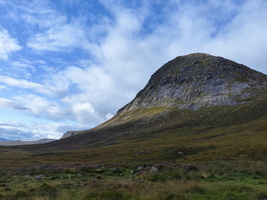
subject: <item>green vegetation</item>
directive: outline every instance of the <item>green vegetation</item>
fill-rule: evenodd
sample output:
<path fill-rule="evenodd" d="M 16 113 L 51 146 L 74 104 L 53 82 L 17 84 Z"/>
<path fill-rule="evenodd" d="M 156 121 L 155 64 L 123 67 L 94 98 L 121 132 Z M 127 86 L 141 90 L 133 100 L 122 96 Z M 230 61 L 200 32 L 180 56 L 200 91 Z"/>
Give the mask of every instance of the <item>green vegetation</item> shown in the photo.
<path fill-rule="evenodd" d="M 267 194 L 267 169 L 263 162 L 256 163 L 243 161 L 226 163 L 218 161 L 207 164 L 197 163 L 194 166 L 169 163 L 156 164 L 152 165 L 106 165 L 74 166 L 70 169 L 66 168 L 59 169 L 53 168 L 39 170 L 39 169 L 32 170 L 30 173 L 26 172 L 1 176 L 0 183 L 1 199 L 72 199 L 136 199 L 185 199 L 189 200 L 200 199 L 244 199 L 253 200 L 266 198 Z M 159 170 L 155 172 L 150 171 L 153 166 Z"/>

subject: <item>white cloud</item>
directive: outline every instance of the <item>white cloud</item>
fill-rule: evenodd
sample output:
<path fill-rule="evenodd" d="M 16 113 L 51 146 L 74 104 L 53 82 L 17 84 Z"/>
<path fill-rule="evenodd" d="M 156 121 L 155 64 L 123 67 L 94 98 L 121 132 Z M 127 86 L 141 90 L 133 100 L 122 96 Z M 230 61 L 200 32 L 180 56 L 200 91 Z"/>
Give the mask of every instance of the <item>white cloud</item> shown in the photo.
<path fill-rule="evenodd" d="M 0 90 L 6 89 L 6 86 L 2 85 L 0 85 Z"/>
<path fill-rule="evenodd" d="M 25 124 L 21 123 L 17 121 L 0 121 L 0 127 L 1 137 L 7 138 L 13 140 L 24 140 L 28 141 L 33 140 L 37 140 L 43 138 L 59 139 L 63 134 L 64 133 L 69 130 L 82 130 L 90 128 L 90 126 L 83 125 L 78 123 L 71 123 L 73 124 L 67 123 L 63 123 L 45 122 L 41 122 L 35 121 L 31 123 Z"/>
<path fill-rule="evenodd" d="M 90 46 L 84 34 L 84 30 L 77 24 L 73 23 L 74 24 L 70 24 L 60 23 L 61 24 L 56 24 L 56 25 L 49 28 L 46 32 L 37 34 L 32 38 L 30 40 L 27 45 L 31 48 L 41 51 L 65 51 L 69 52 L 75 48 L 90 48 Z"/>
<path fill-rule="evenodd" d="M 28 40 L 27 46 L 35 50 L 40 51 L 68 52 L 70 52 L 76 48 L 83 49 L 86 51 L 93 51 L 97 50 L 95 45 L 89 41 L 87 36 L 89 31 L 93 34 L 98 34 L 96 32 L 92 33 L 94 28 L 90 29 L 84 24 L 84 17 L 77 17 L 73 20 L 69 19 L 64 12 L 60 12 L 51 8 L 48 2 L 46 2 L 40 5 L 36 5 L 29 11 L 26 5 L 22 9 L 26 11 L 22 17 L 28 24 L 32 26 L 37 25 L 39 28 L 38 32 L 34 32 Z"/>
<path fill-rule="evenodd" d="M 68 113 L 67 112 L 58 102 L 51 100 L 47 99 L 43 97 L 31 94 L 26 94 L 28 95 L 22 95 L 15 97 L 15 100 L 26 107 L 27 109 L 27 113 L 33 115 L 37 117 L 50 119 L 51 120 L 62 120 L 64 119 L 63 116 Z"/>
<path fill-rule="evenodd" d="M 8 59 L 8 57 L 11 52 L 21 50 L 22 48 L 23 47 L 19 46 L 17 40 L 13 38 L 9 35 L 7 30 L 3 29 L 1 30 L 0 31 L 0 58 L 3 59 Z"/>
<path fill-rule="evenodd" d="M 12 100 L 3 98 L 0 98 L 0 108 L 6 109 L 17 110 L 21 110 L 23 111 L 28 109 L 22 104 L 16 102 Z"/>
<path fill-rule="evenodd" d="M 24 111 L 23 112 L 41 119 L 47 119 L 55 121 L 64 121 L 69 120 L 77 122 L 86 125 L 86 124 L 93 125 L 103 122 L 106 118 L 102 118 L 92 105 L 88 102 L 80 102 L 78 98 L 75 101 L 63 104 L 55 100 L 48 99 L 43 97 L 31 94 L 25 95 L 19 95 L 15 97 L 15 101 L 6 99 L 0 99 L 0 108 L 16 110 Z"/>
<path fill-rule="evenodd" d="M 76 123 L 77 124 L 63 123 L 34 123 L 36 124 L 31 124 L 30 127 L 32 131 L 33 134 L 35 135 L 36 139 L 42 138 L 46 138 L 59 139 L 63 134 L 64 133 L 70 130 L 81 130 L 90 128 L 91 127 L 80 124 Z"/>
<path fill-rule="evenodd" d="M 114 115 L 110 113 L 109 113 L 105 115 L 106 119 L 107 120 L 111 119 Z"/>
<path fill-rule="evenodd" d="M 60 75 L 55 78 L 56 77 L 52 77 L 50 80 L 46 81 L 46 85 L 41 84 L 32 82 L 25 80 L 21 79 L 17 79 L 7 76 L 1 76 L 0 74 L 0 82 L 4 83 L 6 85 L 21 88 L 25 89 L 29 89 L 38 93 L 44 94 L 53 97 L 58 96 L 68 90 L 68 82 L 64 77 L 60 76 Z"/>
<path fill-rule="evenodd" d="M 101 119 L 93 106 L 88 102 L 84 103 L 79 102 L 72 104 L 72 112 L 75 117 L 75 119 L 79 122 L 84 124 L 88 123 L 97 124 L 103 121 L 103 119 Z"/>

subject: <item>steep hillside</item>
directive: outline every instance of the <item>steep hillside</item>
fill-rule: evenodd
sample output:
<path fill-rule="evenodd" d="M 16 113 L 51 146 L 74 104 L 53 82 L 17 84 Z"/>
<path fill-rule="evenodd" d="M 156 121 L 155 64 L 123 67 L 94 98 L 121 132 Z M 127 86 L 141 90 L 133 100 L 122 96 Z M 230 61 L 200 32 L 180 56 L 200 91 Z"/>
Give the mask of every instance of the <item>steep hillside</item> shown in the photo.
<path fill-rule="evenodd" d="M 120 135 L 127 133 L 132 134 L 136 134 L 136 132 L 148 132 L 155 131 L 159 129 L 166 129 L 179 124 L 188 123 L 188 121 L 196 121 L 203 118 L 204 115 L 206 119 L 211 117 L 205 110 L 214 110 L 215 113 L 219 112 L 220 106 L 226 106 L 222 109 L 231 112 L 232 107 L 227 108 L 227 106 L 235 106 L 254 102 L 266 99 L 267 85 L 267 76 L 261 73 L 255 71 L 245 66 L 223 58 L 200 53 L 196 53 L 178 57 L 168 62 L 152 75 L 147 85 L 136 96 L 131 102 L 119 110 L 117 114 L 110 120 L 91 130 L 79 131 L 70 131 L 64 134 L 62 139 L 67 137 L 85 133 L 104 132 L 109 132 Z M 229 115 L 229 112 L 221 114 Z"/>

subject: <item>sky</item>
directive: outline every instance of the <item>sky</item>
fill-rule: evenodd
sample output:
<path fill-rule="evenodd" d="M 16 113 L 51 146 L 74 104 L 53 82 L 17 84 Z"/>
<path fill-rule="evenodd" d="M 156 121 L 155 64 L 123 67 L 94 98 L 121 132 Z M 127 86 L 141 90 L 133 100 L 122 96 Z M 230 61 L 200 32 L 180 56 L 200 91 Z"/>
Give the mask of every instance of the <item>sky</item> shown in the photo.
<path fill-rule="evenodd" d="M 12 140 L 35 140 L 43 138 L 60 138 L 67 130 L 81 130 L 91 128 L 109 119 L 122 107 L 133 99 L 139 90 L 145 86 L 152 74 L 166 62 L 178 56 L 198 52 L 202 52 L 230 59 L 256 70 L 267 74 L 267 0 L 151 0 L 147 1 L 135 0 L 0 0 L 0 137 Z"/>

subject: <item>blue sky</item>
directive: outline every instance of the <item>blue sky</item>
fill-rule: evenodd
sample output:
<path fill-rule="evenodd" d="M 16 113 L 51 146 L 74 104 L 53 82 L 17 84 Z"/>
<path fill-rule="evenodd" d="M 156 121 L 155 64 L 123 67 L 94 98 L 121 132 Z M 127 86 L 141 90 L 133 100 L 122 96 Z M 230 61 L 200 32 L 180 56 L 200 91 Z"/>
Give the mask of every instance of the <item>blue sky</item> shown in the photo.
<path fill-rule="evenodd" d="M 257 0 L 160 0 L 144 1 L 138 0 L 122 1 L 104 0 L 0 0 L 0 138 L 28 140 L 34 140 L 42 138 L 60 138 L 62 134 L 68 130 L 80 130 L 93 127 L 103 122 L 113 116 L 117 110 L 133 99 L 137 92 L 144 87 L 152 74 L 166 62 L 178 56 L 196 52 L 203 52 L 228 58 L 267 74 L 267 0 Z"/>

